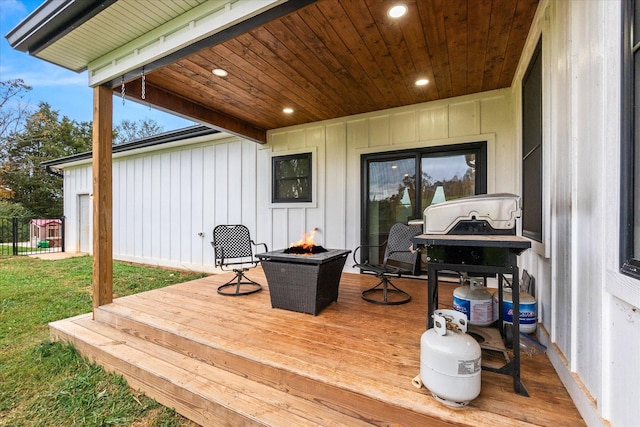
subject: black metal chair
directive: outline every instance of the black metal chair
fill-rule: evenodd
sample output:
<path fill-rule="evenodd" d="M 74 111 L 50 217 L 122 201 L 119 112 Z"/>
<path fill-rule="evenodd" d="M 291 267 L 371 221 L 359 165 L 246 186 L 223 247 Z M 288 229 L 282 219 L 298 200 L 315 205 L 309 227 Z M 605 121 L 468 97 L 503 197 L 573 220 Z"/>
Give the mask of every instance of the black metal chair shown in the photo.
<path fill-rule="evenodd" d="M 214 249 L 215 257 L 215 265 L 224 271 L 228 271 L 232 270 L 236 273 L 235 277 L 226 283 L 218 287 L 217 292 L 222 295 L 227 296 L 236 296 L 253 294 L 262 290 L 262 286 L 258 283 L 246 277 L 244 273 L 250 269 L 257 266 L 260 261 L 254 257 L 253 247 L 264 246 L 265 252 L 269 252 L 265 243 L 256 244 L 251 238 L 248 228 L 243 225 L 217 225 L 213 231 L 213 240 L 211 243 Z M 226 267 L 232 267 L 230 270 Z"/>
<path fill-rule="evenodd" d="M 409 294 L 395 286 L 389 278 L 394 277 L 400 278 L 404 275 L 416 275 L 418 270 L 419 253 L 412 250 L 412 238 L 422 232 L 422 228 L 418 226 L 411 226 L 401 223 L 396 223 L 391 227 L 387 241 L 379 245 L 363 245 L 355 249 L 353 254 L 355 265 L 361 272 L 374 274 L 381 280 L 377 285 L 369 289 L 362 291 L 362 298 L 371 303 L 386 305 L 400 305 L 408 302 L 412 299 Z M 363 263 L 357 258 L 361 249 L 367 251 L 371 248 L 377 248 L 381 249 L 386 246 L 382 264 L 371 262 L 367 259 Z"/>

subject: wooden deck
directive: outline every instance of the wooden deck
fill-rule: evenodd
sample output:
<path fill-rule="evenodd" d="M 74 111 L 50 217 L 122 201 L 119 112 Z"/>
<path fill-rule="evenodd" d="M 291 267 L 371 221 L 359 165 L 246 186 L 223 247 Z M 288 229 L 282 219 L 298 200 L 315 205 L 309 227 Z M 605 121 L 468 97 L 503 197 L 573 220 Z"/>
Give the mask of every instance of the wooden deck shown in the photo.
<path fill-rule="evenodd" d="M 90 314 L 51 323 L 52 338 L 71 341 L 85 355 L 111 370 L 122 374 L 133 388 L 139 389 L 201 425 L 222 426 L 260 425 L 265 426 L 493 426 L 580 426 L 585 424 L 546 356 L 522 357 L 522 381 L 531 397 L 524 397 L 514 394 L 512 377 L 483 371 L 481 395 L 466 407 L 458 409 L 450 408 L 436 401 L 427 389 L 416 389 L 410 380 L 419 373 L 420 339 L 426 324 L 426 281 L 400 280 L 393 282 L 414 296 L 409 304 L 398 306 L 379 306 L 367 303 L 360 298 L 360 291 L 375 284 L 373 276 L 342 274 L 338 302 L 329 306 L 317 316 L 271 308 L 267 283 L 259 267 L 248 274 L 265 285 L 263 292 L 243 297 L 223 297 L 216 294 L 216 286 L 229 280 L 229 275 L 219 275 L 122 298 L 98 309 L 93 321 Z M 440 287 L 441 300 L 446 298 L 452 286 Z"/>

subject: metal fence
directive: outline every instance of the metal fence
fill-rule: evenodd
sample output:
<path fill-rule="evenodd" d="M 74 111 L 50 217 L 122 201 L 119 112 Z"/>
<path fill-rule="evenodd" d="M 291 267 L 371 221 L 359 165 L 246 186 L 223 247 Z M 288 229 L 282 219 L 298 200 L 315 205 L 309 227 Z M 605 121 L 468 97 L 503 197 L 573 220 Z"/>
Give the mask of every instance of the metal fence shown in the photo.
<path fill-rule="evenodd" d="M 0 256 L 21 255 L 28 255 L 40 253 L 57 252 L 64 252 L 65 240 L 65 221 L 64 217 L 60 218 L 46 219 L 23 218 L 19 217 L 7 218 L 0 217 Z"/>

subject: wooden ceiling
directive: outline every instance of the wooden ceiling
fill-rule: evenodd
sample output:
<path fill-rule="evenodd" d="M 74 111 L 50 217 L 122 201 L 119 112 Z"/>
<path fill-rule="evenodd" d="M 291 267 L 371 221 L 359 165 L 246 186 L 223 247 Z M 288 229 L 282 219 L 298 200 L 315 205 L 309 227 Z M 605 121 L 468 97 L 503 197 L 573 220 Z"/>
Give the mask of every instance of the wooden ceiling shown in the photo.
<path fill-rule="evenodd" d="M 539 0 L 319 0 L 292 13 L 230 39 L 188 55 L 175 55 L 176 61 L 147 73 L 145 101 L 162 108 L 261 142 L 266 142 L 266 130 L 502 88 L 510 87 Z M 408 13 L 395 21 L 387 16 L 388 8 L 400 1 L 408 6 Z M 141 83 L 138 79 L 126 84 L 127 93 L 135 97 L 141 95 Z M 217 77 L 211 72 L 216 67 L 229 72 L 228 77 Z M 415 86 L 415 80 L 425 77 L 430 82 L 425 86 Z M 292 114 L 283 114 L 285 106 L 294 109 Z"/>

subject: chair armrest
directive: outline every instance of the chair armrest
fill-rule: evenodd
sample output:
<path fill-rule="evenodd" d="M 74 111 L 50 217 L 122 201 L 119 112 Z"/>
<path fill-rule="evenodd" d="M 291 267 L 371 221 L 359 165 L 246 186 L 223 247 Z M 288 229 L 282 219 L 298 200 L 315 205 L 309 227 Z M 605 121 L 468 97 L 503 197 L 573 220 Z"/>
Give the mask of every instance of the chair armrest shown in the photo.
<path fill-rule="evenodd" d="M 386 241 L 379 245 L 361 245 L 355 248 L 354 252 L 353 253 L 353 258 L 354 262 L 356 265 L 360 264 L 364 264 L 357 259 L 357 255 L 358 251 L 362 248 L 380 248 L 386 245 L 388 241 Z M 368 263 L 369 261 L 367 260 L 363 263 Z"/>
<path fill-rule="evenodd" d="M 259 246 L 263 246 L 265 250 L 264 252 L 268 252 L 268 248 L 266 243 L 256 243 L 252 240 L 250 240 L 251 244 L 255 247 L 257 248 Z"/>

